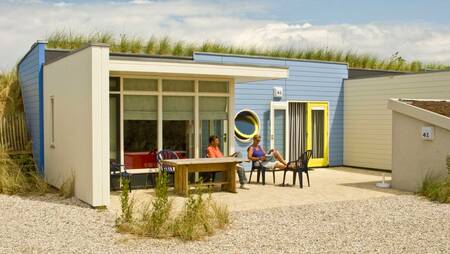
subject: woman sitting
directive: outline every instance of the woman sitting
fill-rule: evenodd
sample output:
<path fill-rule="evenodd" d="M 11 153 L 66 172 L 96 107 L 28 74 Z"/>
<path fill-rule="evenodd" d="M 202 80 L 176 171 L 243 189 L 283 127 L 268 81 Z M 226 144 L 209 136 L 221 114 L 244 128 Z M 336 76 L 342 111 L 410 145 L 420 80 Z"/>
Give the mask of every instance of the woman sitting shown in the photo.
<path fill-rule="evenodd" d="M 261 141 L 261 136 L 257 134 L 253 137 L 253 141 L 252 145 L 248 148 L 248 159 L 252 161 L 260 161 L 262 166 L 269 169 L 284 169 L 287 167 L 287 163 L 282 156 L 277 150 L 273 149 L 272 148 L 267 155 L 265 151 L 264 150 L 259 144 Z"/>
<path fill-rule="evenodd" d="M 207 157 L 210 158 L 220 158 L 224 157 L 224 156 L 220 150 L 220 142 L 219 138 L 215 135 L 213 135 L 209 137 L 209 145 L 207 149 Z M 243 189 L 248 190 L 248 188 L 244 185 L 247 181 L 243 167 L 239 165 L 237 165 L 237 171 L 239 179 L 240 184 L 240 188 Z M 234 153 L 231 157 L 238 157 L 238 153 Z"/>

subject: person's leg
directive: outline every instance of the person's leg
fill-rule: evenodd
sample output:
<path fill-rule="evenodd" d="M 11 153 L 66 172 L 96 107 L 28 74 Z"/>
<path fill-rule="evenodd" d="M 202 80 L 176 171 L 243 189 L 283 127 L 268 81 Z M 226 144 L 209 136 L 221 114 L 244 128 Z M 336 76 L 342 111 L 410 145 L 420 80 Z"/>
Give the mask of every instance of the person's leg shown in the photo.
<path fill-rule="evenodd" d="M 282 155 L 277 151 L 279 150 L 274 149 L 273 151 L 273 155 L 275 159 L 285 165 L 288 163 L 284 160 L 284 159 Z"/>
<path fill-rule="evenodd" d="M 241 190 L 242 189 L 248 189 L 245 185 L 247 181 L 244 168 L 242 166 L 238 165 L 237 166 L 237 172 L 239 180 Z"/>
<path fill-rule="evenodd" d="M 275 161 L 274 169 L 285 169 L 287 167 L 285 163 L 284 165 L 282 162 L 277 161 L 276 163 Z"/>

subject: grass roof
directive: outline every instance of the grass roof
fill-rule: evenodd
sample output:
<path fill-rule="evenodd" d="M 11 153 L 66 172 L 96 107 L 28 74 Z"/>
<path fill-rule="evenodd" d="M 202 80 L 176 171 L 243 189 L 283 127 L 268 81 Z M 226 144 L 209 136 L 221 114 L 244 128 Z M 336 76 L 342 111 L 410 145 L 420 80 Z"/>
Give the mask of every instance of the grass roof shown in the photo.
<path fill-rule="evenodd" d="M 192 56 L 193 52 L 204 52 L 234 54 L 257 56 L 279 57 L 286 58 L 312 60 L 340 62 L 348 63 L 349 67 L 369 69 L 401 71 L 410 72 L 418 72 L 428 70 L 449 70 L 449 66 L 436 63 L 426 63 L 419 61 L 407 61 L 397 53 L 388 58 L 383 58 L 370 54 L 363 54 L 350 50 L 345 51 L 336 49 L 324 48 L 310 48 L 308 49 L 280 47 L 269 48 L 247 47 L 240 47 L 212 41 L 205 41 L 201 43 L 196 43 L 179 40 L 175 40 L 168 37 L 159 37 L 153 36 L 148 39 L 133 37 L 123 34 L 118 37 L 111 33 L 105 32 L 98 32 L 87 34 L 75 33 L 64 31 L 58 31 L 50 34 L 47 38 L 49 48 L 72 49 L 76 49 L 87 43 L 105 43 L 110 45 L 111 52 L 135 53 L 157 55 L 188 56 Z"/>

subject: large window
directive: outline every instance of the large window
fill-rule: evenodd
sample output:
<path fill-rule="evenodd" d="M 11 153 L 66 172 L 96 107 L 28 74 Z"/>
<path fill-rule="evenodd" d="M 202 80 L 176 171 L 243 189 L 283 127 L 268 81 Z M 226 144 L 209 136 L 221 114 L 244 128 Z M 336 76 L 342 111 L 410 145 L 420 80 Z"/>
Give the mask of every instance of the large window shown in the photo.
<path fill-rule="evenodd" d="M 194 150 L 194 97 L 184 96 L 164 96 L 163 99 L 163 149 L 175 151 L 181 158 L 194 158 Z"/>
<path fill-rule="evenodd" d="M 201 145 L 201 151 L 200 153 L 202 157 L 206 157 L 206 150 L 208 146 L 209 137 L 212 135 L 218 136 L 221 142 L 221 150 L 225 155 L 228 154 L 228 136 L 227 138 L 228 130 L 228 97 L 205 97 L 201 96 L 199 99 L 199 118 L 201 123 L 200 128 L 201 137 L 200 141 Z"/>
<path fill-rule="evenodd" d="M 228 154 L 230 141 L 228 136 L 229 120 L 229 82 L 223 80 L 213 81 L 176 78 L 174 79 L 145 77 L 135 78 L 127 75 L 126 77 L 110 77 L 110 156 L 111 160 L 119 161 L 123 160 L 127 169 L 156 167 L 156 151 L 164 149 L 175 151 L 182 158 L 204 157 L 210 135 L 220 136 L 223 154 Z M 198 131 L 194 127 L 198 125 Z"/>

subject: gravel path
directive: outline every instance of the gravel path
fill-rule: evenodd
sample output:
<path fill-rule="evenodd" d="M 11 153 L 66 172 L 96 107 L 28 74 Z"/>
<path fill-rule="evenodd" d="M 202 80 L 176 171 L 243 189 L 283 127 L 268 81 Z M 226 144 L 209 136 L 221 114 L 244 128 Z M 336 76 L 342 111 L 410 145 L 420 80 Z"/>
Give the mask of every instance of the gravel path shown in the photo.
<path fill-rule="evenodd" d="M 184 243 L 176 239 L 166 240 L 143 239 L 116 233 L 113 226 L 115 215 L 108 211 L 99 211 L 88 208 L 74 199 L 61 201 L 58 197 L 51 195 L 43 197 L 28 198 L 0 195 L 0 253 L 298 253 L 302 252 L 325 253 L 346 253 L 350 252 L 383 253 L 450 253 L 450 206 L 429 202 L 419 197 L 407 195 L 354 201 L 345 201 L 232 213 L 233 223 L 230 228 L 202 241 Z"/>

